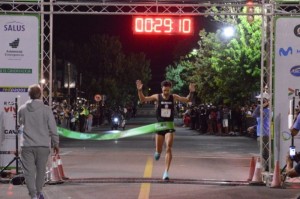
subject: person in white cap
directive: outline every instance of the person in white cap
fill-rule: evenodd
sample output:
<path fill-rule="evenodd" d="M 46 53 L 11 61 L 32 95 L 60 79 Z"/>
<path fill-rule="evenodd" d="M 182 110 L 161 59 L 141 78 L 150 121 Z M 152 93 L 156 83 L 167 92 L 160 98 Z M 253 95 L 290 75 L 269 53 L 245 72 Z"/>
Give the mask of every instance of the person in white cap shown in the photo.
<path fill-rule="evenodd" d="M 256 130 L 258 145 L 259 149 L 260 147 L 260 142 L 261 138 L 260 138 L 262 135 L 262 150 L 263 148 L 262 154 L 263 162 L 265 166 L 265 171 L 269 171 L 268 165 L 269 159 L 269 146 L 268 141 L 269 143 L 270 123 L 270 119 L 269 121 L 270 115 L 269 102 L 270 96 L 268 93 L 264 92 L 261 97 L 261 94 L 255 97 L 258 99 L 258 104 L 256 108 L 252 114 L 252 117 L 256 118 L 257 121 Z M 261 131 L 261 127 L 260 108 L 261 98 L 263 98 L 263 114 L 262 112 L 263 118 L 263 125 L 262 132 L 259 131 Z M 254 128 L 255 126 L 254 127 L 250 127 L 250 128 Z"/>

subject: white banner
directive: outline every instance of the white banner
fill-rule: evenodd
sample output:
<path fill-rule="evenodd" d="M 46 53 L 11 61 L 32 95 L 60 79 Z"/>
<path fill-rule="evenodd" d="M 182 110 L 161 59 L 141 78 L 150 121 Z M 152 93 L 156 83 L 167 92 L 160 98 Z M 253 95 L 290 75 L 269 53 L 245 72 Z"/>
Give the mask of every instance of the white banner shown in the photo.
<path fill-rule="evenodd" d="M 280 160 L 280 165 L 284 167 L 287 154 L 288 156 L 289 147 L 291 144 L 291 138 L 289 129 L 292 125 L 292 121 L 294 117 L 292 113 L 297 111 L 299 99 L 300 79 L 300 18 L 294 17 L 285 17 L 276 19 L 275 42 L 275 89 L 274 102 L 275 108 L 274 113 L 275 147 L 275 160 Z M 296 136 L 294 141 L 297 151 L 300 151 L 300 135 Z"/>
<path fill-rule="evenodd" d="M 0 135 L 0 142 L 1 140 L 0 147 L 0 152 L 1 156 L 0 161 L 0 166 L 5 166 L 12 160 L 14 156 L 12 152 L 16 150 L 16 137 L 17 133 L 16 128 L 16 108 L 17 108 L 27 100 L 28 100 L 28 96 L 27 92 L 23 93 L 0 93 L 1 96 L 0 101 L 0 107 L 2 107 L 0 114 L 0 130 L 2 131 Z M 18 106 L 16 106 L 16 98 L 17 100 Z M 13 165 L 10 166 L 14 166 L 14 163 Z M 19 145 L 20 147 L 20 142 Z"/>
<path fill-rule="evenodd" d="M 5 166 L 13 159 L 14 155 L 3 155 L 10 151 L 15 151 L 16 147 L 16 108 L 15 103 L 17 98 L 19 106 L 29 99 L 27 92 L 28 85 L 39 83 L 39 40 L 40 36 L 39 29 L 39 19 L 38 15 L 0 15 L 0 96 L 0 155 L 0 166 Z M 10 166 L 16 166 L 14 164 Z"/>
<path fill-rule="evenodd" d="M 39 74 L 39 28 L 39 20 L 36 16 L 6 15 L 1 15 L 0 19 L 0 85 L 1 87 L 5 86 L 12 87 L 27 86 L 33 83 L 37 83 L 37 79 Z"/>

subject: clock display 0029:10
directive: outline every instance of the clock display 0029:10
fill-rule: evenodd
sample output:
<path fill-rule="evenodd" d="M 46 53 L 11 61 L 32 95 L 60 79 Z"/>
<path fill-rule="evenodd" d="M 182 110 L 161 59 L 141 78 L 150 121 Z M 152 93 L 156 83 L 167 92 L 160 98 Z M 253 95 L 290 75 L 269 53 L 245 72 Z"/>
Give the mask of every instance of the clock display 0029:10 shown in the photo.
<path fill-rule="evenodd" d="M 137 17 L 133 17 L 133 30 L 134 34 L 161 34 L 172 35 L 176 34 L 183 35 L 190 35 L 194 33 L 194 27 L 193 18 L 189 17 L 154 17 L 144 16 L 146 17 L 135 16 Z"/>

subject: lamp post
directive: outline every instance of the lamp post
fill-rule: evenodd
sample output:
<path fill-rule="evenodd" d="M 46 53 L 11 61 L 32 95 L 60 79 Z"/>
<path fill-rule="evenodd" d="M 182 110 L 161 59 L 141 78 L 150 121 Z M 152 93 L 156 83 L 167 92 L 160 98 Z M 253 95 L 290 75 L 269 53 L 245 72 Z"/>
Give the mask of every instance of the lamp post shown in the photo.
<path fill-rule="evenodd" d="M 69 62 L 68 62 L 67 66 L 68 80 L 68 100 L 67 98 L 68 102 L 67 100 L 68 104 L 68 107 L 70 107 L 70 66 L 71 66 Z"/>

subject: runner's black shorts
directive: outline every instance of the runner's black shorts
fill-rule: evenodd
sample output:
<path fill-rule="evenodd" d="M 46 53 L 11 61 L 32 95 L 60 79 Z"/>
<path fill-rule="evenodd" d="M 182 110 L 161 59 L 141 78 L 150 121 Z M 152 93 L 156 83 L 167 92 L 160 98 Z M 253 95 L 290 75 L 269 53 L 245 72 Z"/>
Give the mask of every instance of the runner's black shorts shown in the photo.
<path fill-rule="evenodd" d="M 175 131 L 175 129 L 167 129 L 169 130 L 165 130 L 157 132 L 156 133 L 156 134 L 164 136 L 168 133 L 174 133 Z"/>

